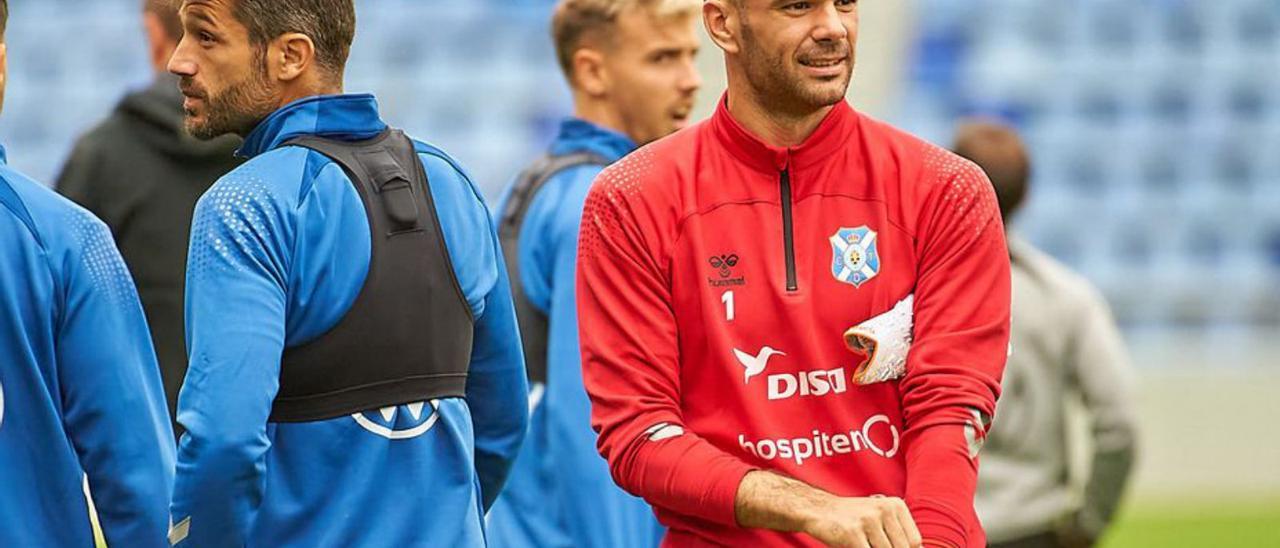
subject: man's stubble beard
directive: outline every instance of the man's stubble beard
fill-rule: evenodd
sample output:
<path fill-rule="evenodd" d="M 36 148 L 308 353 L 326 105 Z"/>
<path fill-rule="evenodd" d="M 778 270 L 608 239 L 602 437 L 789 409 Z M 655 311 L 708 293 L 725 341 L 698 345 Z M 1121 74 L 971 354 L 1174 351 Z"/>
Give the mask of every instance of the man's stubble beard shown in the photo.
<path fill-rule="evenodd" d="M 762 106 L 768 111 L 791 118 L 802 118 L 821 109 L 835 104 L 844 99 L 851 81 L 854 62 L 851 55 L 838 92 L 832 87 L 824 86 L 820 87 L 807 85 L 804 76 L 791 73 L 785 55 L 774 56 L 761 48 L 752 28 L 744 20 L 742 30 L 743 51 L 740 56 L 745 60 L 744 67 L 749 86 Z"/>
<path fill-rule="evenodd" d="M 206 121 L 201 124 L 193 123 L 193 118 L 187 117 L 185 125 L 186 129 L 193 137 L 203 140 L 210 140 L 228 134 L 235 134 L 243 137 L 248 135 L 259 123 L 276 109 L 275 95 L 268 85 L 266 75 L 265 54 L 256 57 L 257 68 L 244 79 L 228 88 L 215 97 L 210 95 L 205 98 Z"/>

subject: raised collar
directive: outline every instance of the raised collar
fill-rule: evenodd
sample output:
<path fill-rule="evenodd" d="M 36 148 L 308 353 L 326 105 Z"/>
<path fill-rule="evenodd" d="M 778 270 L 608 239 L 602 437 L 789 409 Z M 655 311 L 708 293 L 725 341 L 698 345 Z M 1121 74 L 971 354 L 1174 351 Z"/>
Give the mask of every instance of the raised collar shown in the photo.
<path fill-rule="evenodd" d="M 851 146 L 849 140 L 858 123 L 857 115 L 847 102 L 842 100 L 834 106 L 810 136 L 801 144 L 791 147 L 776 147 L 768 144 L 741 126 L 727 108 L 727 93 L 720 101 L 710 121 L 714 133 L 739 160 L 758 170 L 768 172 L 780 172 L 786 169 L 799 170 L 821 163 L 845 147 Z"/>
<path fill-rule="evenodd" d="M 571 117 L 561 121 L 558 134 L 551 147 L 551 153 L 559 155 L 582 151 L 587 151 L 599 154 L 611 161 L 619 160 L 637 148 L 635 143 L 626 135 L 579 118 Z"/>
<path fill-rule="evenodd" d="M 372 94 L 315 95 L 294 101 L 278 109 L 262 121 L 246 138 L 237 154 L 248 159 L 278 147 L 286 141 L 300 135 L 315 135 L 346 140 L 359 140 L 374 137 L 388 127 L 380 118 L 376 100 Z"/>

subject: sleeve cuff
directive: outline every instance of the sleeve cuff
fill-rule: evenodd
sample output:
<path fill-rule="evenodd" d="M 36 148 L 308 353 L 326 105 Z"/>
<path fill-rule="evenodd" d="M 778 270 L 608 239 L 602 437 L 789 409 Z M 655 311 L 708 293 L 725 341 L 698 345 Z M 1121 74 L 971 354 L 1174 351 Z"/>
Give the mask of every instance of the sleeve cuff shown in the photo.
<path fill-rule="evenodd" d="M 957 521 L 949 516 L 944 512 L 939 510 L 919 508 L 910 510 L 926 546 L 952 548 L 966 548 L 967 544 L 965 531 L 959 525 Z"/>
<path fill-rule="evenodd" d="M 756 469 L 743 463 L 741 465 L 726 470 L 717 478 L 711 480 L 708 491 L 710 507 L 714 513 L 710 516 L 713 521 L 734 526 L 738 526 L 736 515 L 736 504 L 737 492 L 746 474 Z"/>

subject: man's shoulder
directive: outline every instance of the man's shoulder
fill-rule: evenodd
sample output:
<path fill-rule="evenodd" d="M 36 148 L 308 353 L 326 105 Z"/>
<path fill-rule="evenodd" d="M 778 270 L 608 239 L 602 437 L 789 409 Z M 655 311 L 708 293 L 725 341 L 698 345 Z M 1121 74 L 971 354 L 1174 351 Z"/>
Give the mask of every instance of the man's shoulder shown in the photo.
<path fill-rule="evenodd" d="M 97 237 L 99 232 L 108 232 L 106 226 L 89 211 L 8 166 L 0 166 L 0 214 L 11 215 L 27 228 L 33 238 L 48 251 L 64 248 L 74 249 L 79 247 L 78 243 L 86 236 Z"/>
<path fill-rule="evenodd" d="M 484 205 L 484 199 L 469 172 L 450 154 L 438 147 L 422 140 L 412 139 L 416 152 L 423 163 L 424 171 L 433 190 L 433 195 L 442 186 L 448 190 L 465 190 L 461 194 L 466 198 Z"/>
<path fill-rule="evenodd" d="M 889 200 L 901 204 L 904 225 L 916 236 L 929 225 L 929 220 L 944 214 L 953 219 L 964 219 L 967 226 L 984 227 L 993 217 L 998 219 L 999 215 L 994 189 L 982 169 L 972 162 L 944 148 L 896 127 L 860 113 L 859 131 L 866 162 Z"/>
<path fill-rule="evenodd" d="M 415 152 L 431 165 L 425 165 L 426 168 L 432 168 L 436 171 L 442 170 L 450 172 L 457 175 L 465 176 L 465 171 L 459 162 L 451 155 L 439 147 L 420 139 L 410 138 L 415 150 Z"/>
<path fill-rule="evenodd" d="M 692 172 L 700 150 L 699 143 L 708 127 L 705 121 L 645 145 L 602 170 L 596 178 L 591 190 L 592 195 L 605 195 L 613 199 L 660 202 L 673 200 L 678 194 L 678 190 Z"/>
<path fill-rule="evenodd" d="M 4 165 L 0 170 L 0 217 L 9 216 L 15 220 L 18 227 L 17 242 L 19 247 L 34 246 L 45 259 L 45 266 L 55 279 L 67 281 L 73 278 L 78 271 L 85 274 L 78 279 L 89 281 L 112 296 L 129 296 L 133 290 L 127 271 L 119 258 L 110 229 L 91 212 L 44 186 Z M 0 237 L 0 246 L 13 241 L 6 237 Z"/>
<path fill-rule="evenodd" d="M 958 178 L 981 176 L 985 181 L 985 176 L 977 165 L 955 153 L 914 134 L 865 114 L 859 113 L 864 134 L 867 139 L 878 145 L 867 147 L 874 156 L 873 160 L 894 162 L 902 167 L 904 174 L 914 175 L 912 181 L 929 189 L 951 182 Z"/>
<path fill-rule="evenodd" d="M 317 161 L 323 156 L 301 147 L 288 146 L 270 150 L 247 160 L 218 179 L 205 194 L 206 198 L 214 194 L 233 193 L 258 197 L 267 196 L 282 199 L 299 196 L 303 183 L 315 177 L 324 162 Z"/>
<path fill-rule="evenodd" d="M 1047 295 L 1052 297 L 1067 305 L 1088 305 L 1106 302 L 1099 289 L 1081 274 L 1019 236 L 1009 235 L 1008 240 L 1013 268 L 1021 271 Z"/>
<path fill-rule="evenodd" d="M 533 203 L 551 202 L 557 205 L 556 210 L 575 207 L 580 210 L 582 201 L 597 177 L 612 163 L 608 159 L 596 156 L 583 156 L 590 153 L 582 149 L 558 156 L 545 156 L 527 166 L 509 185 L 512 190 L 523 182 L 534 183 L 534 179 L 542 179 L 541 183 L 533 191 Z M 573 196 L 578 196 L 577 204 L 567 203 Z M 567 163 L 557 163 L 557 160 L 567 160 Z"/>
<path fill-rule="evenodd" d="M 577 237 L 586 200 L 595 181 L 608 166 L 604 164 L 594 163 L 580 163 L 561 169 L 550 176 L 539 188 L 535 189 L 527 212 L 522 231 L 532 230 L 539 234 L 546 235 L 552 241 L 559 239 L 566 243 Z"/>

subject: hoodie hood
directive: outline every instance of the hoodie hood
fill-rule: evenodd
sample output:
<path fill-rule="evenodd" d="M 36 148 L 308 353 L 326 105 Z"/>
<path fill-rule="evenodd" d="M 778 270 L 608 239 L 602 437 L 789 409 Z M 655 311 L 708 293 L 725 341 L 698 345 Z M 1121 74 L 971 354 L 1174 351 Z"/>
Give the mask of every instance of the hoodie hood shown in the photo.
<path fill-rule="evenodd" d="M 138 122 L 143 130 L 140 135 L 156 149 L 174 158 L 196 158 L 227 157 L 233 154 L 241 139 L 230 135 L 207 141 L 203 141 L 190 136 L 184 128 L 183 98 L 178 88 L 177 78 L 170 75 L 161 75 L 147 88 L 127 94 L 117 107 L 118 114 Z"/>

